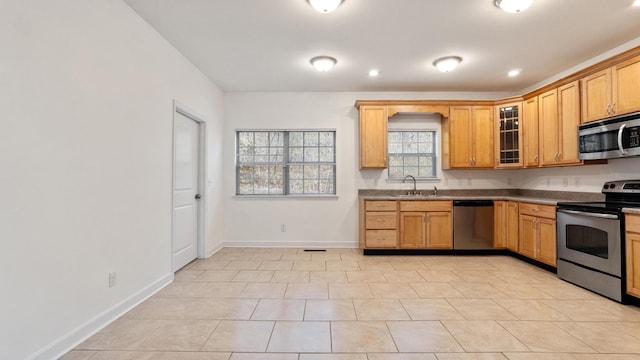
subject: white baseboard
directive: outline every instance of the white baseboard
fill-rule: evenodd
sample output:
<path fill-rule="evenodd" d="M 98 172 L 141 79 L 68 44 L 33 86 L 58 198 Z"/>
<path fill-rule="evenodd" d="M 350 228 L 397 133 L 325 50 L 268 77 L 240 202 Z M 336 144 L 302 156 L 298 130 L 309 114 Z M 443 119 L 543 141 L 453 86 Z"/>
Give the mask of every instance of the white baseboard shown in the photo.
<path fill-rule="evenodd" d="M 359 246 L 358 242 L 340 242 L 330 241 L 322 242 L 296 241 L 292 242 L 288 241 L 224 241 L 222 244 L 223 247 L 251 247 L 264 248 L 268 247 L 275 248 L 305 248 L 309 249 L 330 248 L 358 248 Z"/>
<path fill-rule="evenodd" d="M 32 354 L 25 359 L 29 360 L 46 360 L 57 359 L 96 333 L 127 312 L 147 299 L 172 282 L 174 278 L 174 274 L 170 273 L 155 281 L 139 291 L 107 310 L 91 319 L 84 324 L 74 329 L 51 343 L 42 349 Z"/>
<path fill-rule="evenodd" d="M 219 251 L 223 248 L 223 244 L 221 243 L 218 244 L 212 248 L 207 250 L 205 255 L 207 258 L 213 255 Z"/>

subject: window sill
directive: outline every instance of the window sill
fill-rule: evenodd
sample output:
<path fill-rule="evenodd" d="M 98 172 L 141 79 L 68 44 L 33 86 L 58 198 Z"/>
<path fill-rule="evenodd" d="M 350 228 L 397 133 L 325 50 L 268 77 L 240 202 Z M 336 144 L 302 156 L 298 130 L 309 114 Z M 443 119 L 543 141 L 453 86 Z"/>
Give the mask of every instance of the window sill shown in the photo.
<path fill-rule="evenodd" d="M 253 199 L 251 200 L 258 199 L 295 199 L 299 200 L 302 199 L 339 199 L 338 195 L 236 195 L 238 194 L 232 196 L 232 198 L 237 199 Z"/>
<path fill-rule="evenodd" d="M 441 182 L 442 178 L 436 177 L 438 178 L 417 178 L 415 179 L 417 183 Z M 403 183 L 403 181 L 406 183 L 412 182 L 411 178 L 405 181 L 403 179 L 389 178 L 388 178 L 384 180 L 388 183 Z"/>

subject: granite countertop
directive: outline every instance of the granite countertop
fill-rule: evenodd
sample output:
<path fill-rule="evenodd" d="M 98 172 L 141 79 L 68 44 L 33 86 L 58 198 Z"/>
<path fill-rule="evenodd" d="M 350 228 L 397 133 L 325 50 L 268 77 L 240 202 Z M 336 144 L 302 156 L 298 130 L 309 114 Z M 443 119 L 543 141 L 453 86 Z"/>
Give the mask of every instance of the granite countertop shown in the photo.
<path fill-rule="evenodd" d="M 534 190 L 508 189 L 455 190 L 438 190 L 438 196 L 432 196 L 433 190 L 419 190 L 425 195 L 406 196 L 407 190 L 379 190 L 361 189 L 359 192 L 359 198 L 366 200 L 400 200 L 404 201 L 431 200 L 510 200 L 514 201 L 535 203 L 545 205 L 551 205 L 555 206 L 558 202 L 565 201 L 604 201 L 604 196 L 599 193 L 588 193 Z"/>
<path fill-rule="evenodd" d="M 623 213 L 634 214 L 640 214 L 640 208 L 623 208 Z"/>

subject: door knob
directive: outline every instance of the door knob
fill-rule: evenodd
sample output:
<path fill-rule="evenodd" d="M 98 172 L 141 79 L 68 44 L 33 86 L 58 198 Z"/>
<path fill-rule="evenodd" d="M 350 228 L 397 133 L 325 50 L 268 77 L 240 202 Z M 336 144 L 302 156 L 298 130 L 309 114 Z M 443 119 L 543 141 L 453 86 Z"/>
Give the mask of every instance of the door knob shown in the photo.
<path fill-rule="evenodd" d="M 199 194 L 195 194 L 195 199 L 201 199 L 201 195 Z"/>

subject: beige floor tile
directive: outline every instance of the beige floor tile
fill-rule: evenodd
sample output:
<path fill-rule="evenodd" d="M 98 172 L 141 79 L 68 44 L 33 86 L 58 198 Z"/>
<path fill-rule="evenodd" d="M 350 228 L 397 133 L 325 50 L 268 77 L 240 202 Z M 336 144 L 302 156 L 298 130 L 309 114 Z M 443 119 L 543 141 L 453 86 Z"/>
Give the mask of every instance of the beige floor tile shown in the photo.
<path fill-rule="evenodd" d="M 304 321 L 321 321 L 344 320 L 356 320 L 357 318 L 354 306 L 352 300 L 307 300 L 305 310 Z"/>
<path fill-rule="evenodd" d="M 425 282 L 424 278 L 415 270 L 396 270 L 394 271 L 388 271 L 383 273 L 383 275 L 386 279 L 387 282 L 392 283 L 416 283 Z"/>
<path fill-rule="evenodd" d="M 201 298 L 151 298 L 130 311 L 122 318 L 137 319 L 152 319 L 165 320 L 178 319 L 209 320 L 248 320 L 256 307 L 258 299 L 223 299 Z"/>
<path fill-rule="evenodd" d="M 449 303 L 467 320 L 516 320 L 515 316 L 491 299 L 448 299 Z"/>
<path fill-rule="evenodd" d="M 379 352 L 398 352 L 385 321 L 358 321 L 354 322 L 344 321 L 337 322 L 331 322 L 331 330 L 332 348 L 333 352 L 354 353 Z"/>
<path fill-rule="evenodd" d="M 381 261 L 380 259 L 377 261 L 358 261 L 359 266 L 361 270 L 366 271 L 393 271 L 395 270 L 391 264 L 392 263 L 385 261 Z"/>
<path fill-rule="evenodd" d="M 292 299 L 328 299 L 328 284 L 324 283 L 292 283 L 288 285 L 288 286 L 284 297 Z"/>
<path fill-rule="evenodd" d="M 581 288 L 577 287 L 565 282 L 556 282 L 553 284 L 533 284 L 531 285 L 541 290 L 557 299 L 574 300 L 599 300 L 603 298 L 591 292 Z"/>
<path fill-rule="evenodd" d="M 505 281 L 498 276 L 499 271 L 495 270 L 454 270 L 453 273 L 462 279 L 467 282 L 476 283 L 501 283 Z"/>
<path fill-rule="evenodd" d="M 96 353 L 97 352 L 93 351 L 72 350 L 64 355 L 59 359 L 57 360 L 88 360 L 96 354 Z"/>
<path fill-rule="evenodd" d="M 372 283 L 369 284 L 375 298 L 383 298 L 401 299 L 419 298 L 415 292 L 411 286 L 407 283 Z"/>
<path fill-rule="evenodd" d="M 470 321 L 447 320 L 442 322 L 464 349 L 467 352 L 493 352 L 516 351 L 528 351 L 527 347 L 510 334 L 502 327 L 494 321 L 488 320 Z"/>
<path fill-rule="evenodd" d="M 273 353 L 232 353 L 230 360 L 298 360 L 298 354 Z"/>
<path fill-rule="evenodd" d="M 568 317 L 548 306 L 539 300 L 506 299 L 495 299 L 494 301 L 521 320 L 561 321 L 566 321 L 570 320 Z"/>
<path fill-rule="evenodd" d="M 317 261 L 311 260 L 313 261 L 294 261 L 293 270 L 320 271 L 325 271 L 326 269 L 326 262 L 324 261 Z"/>
<path fill-rule="evenodd" d="M 401 302 L 412 320 L 463 320 L 464 318 L 449 302 L 443 299 L 402 299 Z"/>
<path fill-rule="evenodd" d="M 260 266 L 262 262 L 260 261 L 249 260 L 247 261 L 232 261 L 224 268 L 227 270 L 257 270 L 259 266 Z"/>
<path fill-rule="evenodd" d="M 534 299 L 538 300 L 543 299 L 553 299 L 553 297 L 547 293 L 537 288 L 532 286 L 528 283 L 492 283 L 491 285 L 498 289 L 503 293 L 509 298 L 516 299 Z"/>
<path fill-rule="evenodd" d="M 304 283 L 309 282 L 309 271 L 275 271 L 275 272 L 271 280 L 271 282 L 283 283 L 300 282 Z"/>
<path fill-rule="evenodd" d="M 186 298 L 190 297 L 231 298 L 238 297 L 247 284 L 239 282 L 173 282 L 157 293 L 154 297 L 169 297 Z"/>
<path fill-rule="evenodd" d="M 333 353 L 331 354 L 300 354 L 299 360 L 367 360 L 367 354 L 337 354 Z"/>
<path fill-rule="evenodd" d="M 437 283 L 431 282 L 429 283 L 410 283 L 410 285 L 419 297 L 427 299 L 432 298 L 465 298 L 461 293 L 448 283 Z"/>
<path fill-rule="evenodd" d="M 281 253 L 261 253 L 257 254 L 251 255 L 250 260 L 253 261 L 279 261 L 281 258 L 283 254 Z"/>
<path fill-rule="evenodd" d="M 606 311 L 618 317 L 619 321 L 625 321 L 640 322 L 640 307 L 632 305 L 623 305 L 613 301 L 607 299 L 603 299 L 593 303 L 593 304 Z"/>
<path fill-rule="evenodd" d="M 398 271 L 415 270 L 427 270 L 427 268 L 422 261 L 412 260 L 408 261 L 398 262 L 392 262 L 391 264 L 394 269 Z"/>
<path fill-rule="evenodd" d="M 640 322 L 634 321 L 628 321 L 626 322 L 615 322 L 611 324 L 615 326 L 629 334 L 635 337 L 640 339 Z"/>
<path fill-rule="evenodd" d="M 410 320 L 409 316 L 398 299 L 357 299 L 353 301 L 358 320 Z"/>
<path fill-rule="evenodd" d="M 505 294 L 490 284 L 488 283 L 459 283 L 455 282 L 450 284 L 467 298 L 474 299 L 508 298 Z"/>
<path fill-rule="evenodd" d="M 405 353 L 401 354 L 368 354 L 368 360 L 437 360 L 434 354 L 426 353 L 416 353 L 412 354 Z"/>
<path fill-rule="evenodd" d="M 228 360 L 232 353 L 204 352 L 197 351 L 189 352 L 184 351 L 176 352 L 169 352 L 131 351 L 104 351 L 96 354 L 91 360 Z"/>
<path fill-rule="evenodd" d="M 183 269 L 175 273 L 174 281 L 194 281 L 200 276 L 204 273 L 204 270 L 189 270 Z"/>
<path fill-rule="evenodd" d="M 316 253 L 312 253 L 311 256 L 311 261 L 340 261 L 342 260 L 341 255 L 340 253 L 333 253 L 325 252 L 327 253 L 318 252 Z"/>
<path fill-rule="evenodd" d="M 305 301 L 296 299 L 261 299 L 251 317 L 251 320 L 303 320 L 305 305 Z"/>
<path fill-rule="evenodd" d="M 465 281 L 450 270 L 436 269 L 437 270 L 431 269 L 429 270 L 417 270 L 418 272 L 426 282 L 444 283 L 457 282 L 461 282 Z"/>
<path fill-rule="evenodd" d="M 150 320 L 128 319 L 119 319 L 114 322 L 81 344 L 76 348 L 82 350 L 144 350 L 167 351 L 194 351 L 199 350 L 217 326 L 220 321 L 196 320 Z"/>
<path fill-rule="evenodd" d="M 604 309 L 600 306 L 601 302 L 598 300 L 541 300 L 542 303 L 560 312 L 574 321 L 613 321 L 620 320 L 620 317 Z"/>
<path fill-rule="evenodd" d="M 273 276 L 274 271 L 255 270 L 241 270 L 233 279 L 232 281 L 237 282 L 269 282 Z"/>
<path fill-rule="evenodd" d="M 329 260 L 327 261 L 326 262 L 326 269 L 329 271 L 345 271 L 347 270 L 354 271 L 361 270 L 357 261 L 330 260 Z"/>
<path fill-rule="evenodd" d="M 259 266 L 258 270 L 292 270 L 294 261 L 263 261 L 261 265 Z"/>
<path fill-rule="evenodd" d="M 578 354 L 562 353 L 505 353 L 509 360 L 640 360 L 640 355 L 632 354 L 586 354 L 582 353 Z"/>
<path fill-rule="evenodd" d="M 439 321 L 388 321 L 387 324 L 400 353 L 401 352 L 464 352 L 456 340 Z"/>
<path fill-rule="evenodd" d="M 204 282 L 226 282 L 230 281 L 238 274 L 238 270 L 216 270 L 214 271 L 203 271 L 201 275 L 191 281 Z"/>
<path fill-rule="evenodd" d="M 437 353 L 436 356 L 438 360 L 508 360 L 503 354 L 499 353 Z"/>
<path fill-rule="evenodd" d="M 640 354 L 640 337 L 634 337 L 620 330 L 615 323 L 597 322 L 555 322 L 556 325 L 583 342 L 594 348 L 599 352 L 604 353 L 635 353 Z"/>
<path fill-rule="evenodd" d="M 330 322 L 300 322 L 288 321 L 286 322 L 277 322 L 270 340 L 267 351 L 270 352 L 331 352 Z"/>
<path fill-rule="evenodd" d="M 386 282 L 386 278 L 383 275 L 382 271 L 371 270 L 361 271 L 346 271 L 347 277 L 350 283 L 374 283 Z"/>
<path fill-rule="evenodd" d="M 322 283 L 347 283 L 348 281 L 345 271 L 310 271 L 310 277 L 309 281 L 313 283 L 319 282 Z"/>
<path fill-rule="evenodd" d="M 528 347 L 531 351 L 538 352 L 566 352 L 585 353 L 596 352 L 593 348 L 582 342 L 555 325 L 551 322 L 539 321 L 500 321 L 499 324 Z"/>
<path fill-rule="evenodd" d="M 368 284 L 329 284 L 329 295 L 330 299 L 368 299 L 373 298 L 373 294 Z"/>
<path fill-rule="evenodd" d="M 458 268 L 461 270 L 498 270 L 498 268 L 493 265 L 492 262 L 493 257 L 484 256 L 480 258 L 470 258 L 464 257 L 466 258 L 456 257 Z"/>
<path fill-rule="evenodd" d="M 287 283 L 248 283 L 244 289 L 241 292 L 239 296 L 242 298 L 283 298 L 287 287 Z"/>
<path fill-rule="evenodd" d="M 310 261 L 311 259 L 311 254 L 309 253 L 293 253 L 289 254 L 283 254 L 280 260 L 283 261 Z"/>
<path fill-rule="evenodd" d="M 229 266 L 230 261 L 209 258 L 209 259 L 198 260 L 195 264 L 188 269 L 189 271 L 204 270 L 219 270 L 224 269 L 228 264 Z"/>
<path fill-rule="evenodd" d="M 265 352 L 275 323 L 272 321 L 221 321 L 202 348 L 203 351 L 244 352 Z"/>

